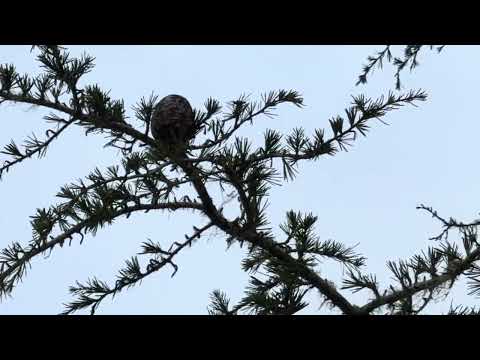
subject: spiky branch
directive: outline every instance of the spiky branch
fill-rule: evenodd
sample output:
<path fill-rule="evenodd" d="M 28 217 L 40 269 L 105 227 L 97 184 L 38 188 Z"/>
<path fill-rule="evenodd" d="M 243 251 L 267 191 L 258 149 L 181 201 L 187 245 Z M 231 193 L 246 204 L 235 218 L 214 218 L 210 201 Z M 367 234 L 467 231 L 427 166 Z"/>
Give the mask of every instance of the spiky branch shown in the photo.
<path fill-rule="evenodd" d="M 123 289 L 131 287 L 140 282 L 151 274 L 160 270 L 167 265 L 171 265 L 174 270 L 171 276 L 172 277 L 176 274 L 178 267 L 173 261 L 174 257 L 186 247 L 191 247 L 193 242 L 200 237 L 206 231 L 214 225 L 210 223 L 200 228 L 194 227 L 194 234 L 190 236 L 185 235 L 186 240 L 182 242 L 174 242 L 168 250 L 164 250 L 160 245 L 151 241 L 142 244 L 142 252 L 138 254 L 152 254 L 155 256 L 150 259 L 146 268 L 143 272 L 137 257 L 131 259 L 126 261 L 126 267 L 120 270 L 115 283 L 113 287 L 108 286 L 106 283 L 95 278 L 87 280 L 86 284 L 82 284 L 77 282 L 76 286 L 70 287 L 69 292 L 77 298 L 65 305 L 65 311 L 61 314 L 68 315 L 85 308 L 90 308 L 90 314 L 93 315 L 103 300 L 108 296 L 114 296 Z"/>
<path fill-rule="evenodd" d="M 357 85 L 367 83 L 367 76 L 373 72 L 375 68 L 382 69 L 383 67 L 383 61 L 386 59 L 388 63 L 392 63 L 396 70 L 394 75 L 395 79 L 395 86 L 397 90 L 400 90 L 402 86 L 400 75 L 403 70 L 409 66 L 410 72 L 419 65 L 418 58 L 419 53 L 427 46 L 421 45 L 408 45 L 404 47 L 403 53 L 403 57 L 393 57 L 391 50 L 391 46 L 387 45 L 383 50 L 377 52 L 375 56 L 367 56 L 367 64 L 363 66 L 362 72 L 358 77 Z M 429 50 L 436 49 L 439 54 L 445 46 L 439 46 L 429 45 Z"/>
<path fill-rule="evenodd" d="M 404 105 L 426 100 L 426 94 L 421 90 L 398 95 L 391 93 L 376 100 L 360 96 L 353 97 L 352 105 L 345 110 L 345 117 L 337 116 L 329 120 L 332 135 L 327 137 L 324 129 L 316 129 L 310 137 L 300 128 L 295 128 L 290 134 L 284 135 L 270 129 L 265 132 L 263 145 L 257 147 L 249 140 L 235 135 L 247 124 L 251 124 L 263 117 L 271 118 L 276 107 L 282 104 L 292 104 L 300 108 L 305 105 L 299 93 L 292 90 L 280 90 L 265 94 L 258 103 L 242 96 L 228 104 L 224 113 L 218 101 L 210 98 L 204 104 L 205 110 L 194 109 L 196 132 L 195 142 L 182 145 L 181 149 L 167 148 L 149 136 L 150 119 L 158 97 L 153 93 L 147 98 L 143 97 L 133 109 L 138 128 L 128 121 L 123 101 L 113 99 L 97 85 L 77 86 L 81 76 L 93 68 L 93 58 L 86 55 L 72 59 L 65 49 L 57 46 L 39 46 L 37 58 L 45 72 L 38 77 L 20 76 L 10 64 L 0 67 L 0 102 L 14 102 L 39 106 L 57 112 L 46 119 L 58 122 L 59 128 L 48 132 L 46 141 L 31 141 L 23 153 L 16 145 L 9 145 L 4 153 L 14 159 L 7 162 L 5 170 L 35 154 L 44 154 L 46 147 L 68 127 L 75 125 L 84 128 L 87 134 L 102 134 L 108 138 L 107 146 L 119 148 L 122 155 L 121 166 L 115 164 L 104 171 L 97 169 L 78 183 L 64 186 L 57 196 L 67 201 L 46 209 L 38 209 L 32 220 L 33 238 L 26 247 L 15 243 L 3 250 L 0 257 L 0 290 L 2 295 L 10 294 L 33 259 L 78 235 L 81 242 L 86 234 L 92 234 L 118 217 L 140 211 L 165 210 L 194 210 L 208 219 L 208 225 L 197 230 L 183 242 L 175 242 L 167 251 L 154 242 L 143 243 L 143 253 L 154 256 L 143 271 L 137 256 L 132 258 L 120 272 L 115 285 L 111 286 L 95 278 L 70 288 L 75 300 L 66 305 L 65 314 L 89 307 L 93 314 L 103 299 L 133 285 L 167 265 L 177 268 L 173 258 L 209 228 L 221 229 L 229 245 L 248 246 L 249 253 L 241 266 L 252 275 L 244 298 L 236 305 L 230 307 L 230 301 L 222 291 L 213 292 L 211 313 L 237 314 L 243 311 L 260 314 L 294 314 L 308 305 L 305 296 L 309 291 L 317 291 L 325 301 L 345 314 L 357 315 L 368 314 L 386 307 L 395 313 L 420 313 L 445 283 L 452 284 L 460 275 L 468 273 L 474 292 L 479 281 L 477 262 L 479 253 L 474 223 L 466 230 L 463 224 L 448 222 L 446 231 L 461 227 L 469 237 L 463 239 L 465 254 L 461 254 L 457 247 L 447 242 L 407 262 L 387 263 L 400 286 L 381 291 L 374 275 L 365 275 L 360 271 L 366 259 L 352 248 L 333 240 L 321 241 L 312 228 L 318 219 L 311 214 L 288 212 L 286 221 L 280 228 L 286 238 L 282 239 L 271 230 L 266 212 L 270 187 L 280 185 L 282 180 L 293 180 L 299 171 L 298 162 L 318 159 L 322 156 L 348 150 L 359 134 L 365 136 L 374 119 L 381 121 L 390 112 Z M 217 183 L 225 192 L 228 187 L 238 203 L 238 215 L 231 220 L 223 214 L 223 207 L 207 188 L 208 183 Z M 347 268 L 347 276 L 341 289 L 318 272 L 322 259 L 331 259 Z M 341 291 L 347 289 L 354 291 L 367 290 L 373 294 L 373 299 L 362 306 L 351 303 Z M 372 67 L 381 63 L 386 51 L 370 62 Z M 185 185 L 193 185 L 194 195 L 186 191 Z M 419 294 L 424 296 L 421 305 L 415 303 Z M 414 62 L 418 51 L 411 56 Z"/>

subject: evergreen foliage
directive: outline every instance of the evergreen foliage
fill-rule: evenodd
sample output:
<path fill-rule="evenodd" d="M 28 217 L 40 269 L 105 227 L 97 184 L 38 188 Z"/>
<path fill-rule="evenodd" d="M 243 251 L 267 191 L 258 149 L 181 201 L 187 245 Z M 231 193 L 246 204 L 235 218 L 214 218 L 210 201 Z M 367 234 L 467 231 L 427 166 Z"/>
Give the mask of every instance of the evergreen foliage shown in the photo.
<path fill-rule="evenodd" d="M 96 84 L 79 87 L 79 80 L 94 68 L 94 58 L 86 54 L 75 59 L 64 46 L 33 46 L 44 72 L 35 77 L 18 74 L 13 64 L 0 65 L 0 103 L 9 102 L 35 105 L 53 111 L 44 119 L 53 126 L 40 138 L 33 134 L 20 145 L 13 141 L 1 151 L 7 158 L 0 167 L 0 177 L 31 157 L 44 157 L 49 146 L 71 126 L 82 126 L 87 135 L 101 134 L 106 138 L 105 146 L 119 148 L 122 156 L 118 163 L 104 169 L 95 169 L 82 180 L 63 186 L 56 195 L 60 201 L 47 209 L 41 208 L 31 217 L 32 239 L 23 245 L 15 241 L 0 252 L 0 296 L 9 296 L 24 277 L 33 259 L 76 241 L 82 242 L 101 228 L 112 224 L 117 218 L 138 212 L 161 211 L 192 211 L 203 215 L 206 223 L 194 226 L 190 234 L 166 247 L 150 240 L 140 244 L 140 253 L 128 260 L 112 283 L 93 278 L 71 286 L 72 301 L 65 305 L 63 315 L 86 309 L 95 314 L 104 299 L 139 283 L 151 274 L 164 268 L 171 268 L 173 277 L 179 268 L 174 258 L 184 249 L 192 246 L 210 229 L 220 230 L 229 245 L 237 243 L 249 249 L 241 267 L 251 276 L 243 298 L 235 304 L 220 290 L 213 290 L 208 313 L 213 314 L 294 314 L 308 306 L 307 293 L 316 292 L 330 305 L 347 315 L 390 314 L 418 314 L 432 301 L 444 295 L 460 277 L 468 278 L 471 295 L 480 295 L 480 245 L 477 238 L 478 221 L 467 223 L 442 217 L 429 207 L 422 205 L 418 208 L 432 216 L 443 228 L 441 233 L 433 237 L 435 245 L 409 259 L 386 264 L 394 279 L 394 284 L 380 285 L 374 275 L 362 271 L 367 258 L 335 240 L 321 240 L 314 230 L 317 218 L 314 214 L 288 211 L 281 227 L 282 237 L 275 237 L 266 213 L 270 189 L 298 176 L 301 162 L 317 160 L 349 149 L 360 135 L 364 137 L 377 121 L 385 122 L 387 115 L 405 105 L 414 105 L 427 99 L 425 91 L 392 92 L 377 99 L 360 96 L 353 97 L 344 114 L 332 117 L 327 123 L 328 129 L 319 128 L 308 134 L 300 127 L 284 135 L 273 129 L 265 130 L 263 144 L 257 147 L 248 139 L 237 136 L 238 130 L 265 117 L 273 117 L 278 106 L 294 105 L 300 109 L 304 106 L 301 94 L 293 90 L 270 91 L 254 102 L 243 95 L 223 106 L 215 99 L 207 98 L 202 109 L 193 109 L 198 135 L 182 149 L 167 148 L 150 136 L 150 121 L 158 95 L 140 99 L 132 108 L 136 124 L 128 120 L 123 100 L 113 98 Z M 370 59 L 358 81 L 365 84 L 368 75 L 386 59 L 397 67 L 397 87 L 401 87 L 399 73 L 407 66 L 416 67 L 418 54 L 423 46 L 407 46 L 404 59 L 393 58 L 388 47 Z M 233 219 L 225 217 L 222 206 L 207 189 L 207 184 L 219 184 L 230 197 L 238 202 L 238 215 Z M 323 259 L 332 259 L 346 269 L 343 283 L 337 285 L 320 275 L 318 270 Z M 360 306 L 348 301 L 348 291 L 369 293 L 370 300 Z M 477 314 L 478 310 L 457 306 L 450 309 L 450 314 Z M 186 196 L 186 185 L 193 185 L 195 196 Z M 460 239 L 448 239 L 454 231 Z"/>
<path fill-rule="evenodd" d="M 400 75 L 403 70 L 408 67 L 412 71 L 419 65 L 418 56 L 426 47 L 425 45 L 408 45 L 404 47 L 403 53 L 402 57 L 394 56 L 392 55 L 391 46 L 387 45 L 383 50 L 379 51 L 374 55 L 367 56 L 367 63 L 363 65 L 361 74 L 358 77 L 357 85 L 367 83 L 367 77 L 373 73 L 375 69 L 382 69 L 384 61 L 385 59 L 388 63 L 392 63 L 396 70 L 394 77 L 395 77 L 395 86 L 397 90 L 400 90 L 402 86 Z M 435 49 L 439 54 L 445 46 L 438 46 L 430 45 L 427 47 L 431 50 Z"/>

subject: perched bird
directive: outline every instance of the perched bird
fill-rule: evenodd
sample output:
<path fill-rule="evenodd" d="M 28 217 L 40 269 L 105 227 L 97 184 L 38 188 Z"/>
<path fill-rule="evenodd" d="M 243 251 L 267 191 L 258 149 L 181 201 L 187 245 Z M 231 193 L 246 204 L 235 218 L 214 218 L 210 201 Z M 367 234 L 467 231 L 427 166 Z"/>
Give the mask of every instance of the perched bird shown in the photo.
<path fill-rule="evenodd" d="M 154 138 L 167 145 L 186 144 L 195 136 L 195 126 L 193 110 L 187 99 L 179 95 L 168 95 L 159 101 L 159 102 L 155 107 L 151 119 L 151 131 Z"/>

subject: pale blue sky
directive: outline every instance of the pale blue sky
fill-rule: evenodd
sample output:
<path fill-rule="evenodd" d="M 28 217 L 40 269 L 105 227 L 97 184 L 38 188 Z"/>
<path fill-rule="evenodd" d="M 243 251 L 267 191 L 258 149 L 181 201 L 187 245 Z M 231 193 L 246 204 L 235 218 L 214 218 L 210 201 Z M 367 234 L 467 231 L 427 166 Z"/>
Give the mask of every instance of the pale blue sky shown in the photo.
<path fill-rule="evenodd" d="M 416 108 L 407 106 L 385 117 L 390 125 L 374 124 L 368 136 L 357 141 L 351 151 L 300 166 L 302 171 L 295 181 L 272 189 L 269 212 L 272 225 L 278 226 L 288 209 L 314 212 L 319 218 L 316 231 L 322 239 L 332 238 L 348 245 L 359 243 L 357 249 L 368 258 L 366 270 L 377 274 L 382 286 L 392 283 L 385 262 L 407 257 L 427 247 L 429 237 L 440 232 L 440 224 L 414 208 L 420 203 L 432 206 L 442 214 L 467 221 L 475 218 L 480 210 L 478 180 L 480 173 L 475 165 L 480 124 L 477 112 L 480 50 L 478 46 L 448 46 L 440 55 L 427 51 L 420 58 L 421 66 L 410 76 L 406 70 L 403 79 L 405 90 L 421 88 L 429 92 L 429 100 Z M 84 50 L 96 58 L 96 68 L 84 78 L 86 83 L 97 83 L 104 89 L 111 89 L 112 98 L 123 98 L 130 115 L 132 105 L 153 91 L 161 96 L 174 93 L 185 95 L 196 108 L 211 96 L 225 103 L 245 92 L 258 99 L 263 92 L 282 88 L 297 90 L 303 94 L 306 107 L 280 106 L 275 119 L 263 119 L 257 126 L 245 128 L 240 134 L 256 140 L 268 126 L 284 132 L 298 126 L 304 127 L 309 134 L 317 127 L 328 127 L 328 119 L 343 112 L 353 96 L 362 93 L 375 98 L 394 87 L 393 70 L 390 66 L 374 74 L 367 86 L 354 86 L 365 58 L 382 46 L 72 46 L 71 53 L 78 54 Z M 62 303 L 69 301 L 68 286 L 93 276 L 111 282 L 125 260 L 139 251 L 139 244 L 149 238 L 166 244 L 179 239 L 195 225 L 201 225 L 205 220 L 187 213 L 149 213 L 118 220 L 111 226 L 98 231 L 97 237 L 89 236 L 81 246 L 75 241 L 71 247 L 57 248 L 48 259 L 36 258 L 23 281 L 9 298 L 0 302 L 0 314 L 55 314 L 62 311 Z M 248 276 L 239 269 L 243 252 L 236 245 L 226 252 L 223 236 L 213 233 L 178 257 L 179 272 L 172 280 L 169 269 L 149 277 L 142 284 L 103 302 L 98 314 L 205 314 L 211 291 L 218 288 L 227 292 L 234 301 L 241 297 Z M 73 128 L 50 146 L 46 159 L 27 161 L 13 168 L 0 183 L 0 207 L 1 249 L 13 241 L 25 243 L 31 238 L 29 219 L 37 207 L 46 207 L 57 201 L 54 196 L 61 186 L 86 175 L 96 166 L 103 167 L 118 163 L 120 157 L 113 149 L 102 149 L 102 136 L 85 136 L 81 128 Z M 0 134 L 0 144 L 5 146 L 12 138 L 18 143 L 33 131 L 40 136 L 47 127 L 41 118 L 46 112 L 24 106 L 1 104 L 0 119 L 4 129 Z M 33 56 L 27 46 L 0 46 L 0 63 L 15 63 L 19 72 L 39 72 Z M 450 302 L 473 305 L 479 301 L 466 296 L 465 285 L 460 283 L 446 301 L 429 307 L 430 311 L 436 313 L 448 310 Z M 337 280 L 343 271 L 340 265 L 326 261 L 320 271 L 322 275 Z M 301 313 L 327 313 L 327 309 L 318 310 L 320 298 L 312 295 L 312 306 Z M 365 294 L 348 295 L 359 306 L 366 300 Z"/>

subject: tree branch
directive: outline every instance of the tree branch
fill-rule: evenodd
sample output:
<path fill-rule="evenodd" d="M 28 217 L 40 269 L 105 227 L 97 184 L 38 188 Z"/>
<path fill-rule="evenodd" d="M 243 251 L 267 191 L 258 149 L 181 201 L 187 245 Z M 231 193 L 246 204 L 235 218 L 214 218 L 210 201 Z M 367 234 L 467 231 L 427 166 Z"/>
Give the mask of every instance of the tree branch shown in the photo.
<path fill-rule="evenodd" d="M 158 271 L 168 264 L 172 265 L 175 269 L 171 276 L 173 277 L 177 271 L 177 267 L 173 262 L 174 257 L 187 246 L 191 246 L 193 241 L 198 238 L 215 224 L 210 223 L 196 230 L 192 236 L 186 236 L 186 241 L 182 242 L 175 242 L 167 252 L 160 249 L 154 249 L 149 251 L 145 251 L 139 254 L 161 253 L 160 259 L 151 259 L 149 264 L 144 272 L 141 271 L 138 264 L 134 259 L 130 264 L 136 263 L 133 271 L 127 269 L 121 272 L 113 288 L 103 286 L 103 287 L 83 285 L 77 282 L 77 287 L 71 287 L 70 292 L 76 295 L 78 299 L 66 304 L 66 309 L 61 315 L 67 315 L 86 307 L 91 307 L 91 315 L 93 315 L 100 304 L 107 296 L 116 294 L 126 287 L 131 287 L 153 273 Z M 94 283 L 103 284 L 95 280 Z"/>
<path fill-rule="evenodd" d="M 58 138 L 63 131 L 74 122 L 74 118 L 68 121 L 64 121 L 63 125 L 58 130 L 54 131 L 48 131 L 48 133 L 53 132 L 53 135 L 48 138 L 43 143 L 39 143 L 34 150 L 26 150 L 24 154 L 20 154 L 19 156 L 16 156 L 16 159 L 12 161 L 5 161 L 5 165 L 0 168 L 0 178 L 4 171 L 8 171 L 12 166 L 25 160 L 26 159 L 31 157 L 36 154 L 41 154 L 45 151 L 48 146 L 54 139 Z M 2 153 L 9 154 L 7 151 L 2 151 Z"/>
<path fill-rule="evenodd" d="M 55 237 L 51 237 L 51 240 L 33 245 L 28 249 L 21 249 L 21 256 L 14 264 L 6 264 L 5 260 L 0 263 L 0 294 L 11 291 L 13 284 L 20 280 L 16 275 L 34 257 L 48 250 L 53 249 L 56 245 L 61 244 L 67 239 L 71 239 L 74 234 L 81 234 L 81 232 L 93 219 L 87 218 L 73 226 L 70 229 Z M 172 210 L 185 209 L 190 209 L 203 210 L 201 204 L 190 202 L 176 202 L 174 203 L 146 204 L 138 204 L 134 206 L 124 207 L 114 212 L 109 220 L 112 220 L 120 216 L 130 214 L 139 211 L 159 210 L 166 209 Z M 4 265 L 7 268 L 4 270 Z"/>
<path fill-rule="evenodd" d="M 411 296 L 421 291 L 434 289 L 454 279 L 469 267 L 471 263 L 477 260 L 480 256 L 480 247 L 478 247 L 468 255 L 461 261 L 457 264 L 456 268 L 441 275 L 433 277 L 427 280 L 421 282 L 417 282 L 408 287 L 405 287 L 400 290 L 395 290 L 388 294 L 377 298 L 369 302 L 360 308 L 360 313 L 368 314 L 374 310 L 384 305 L 392 304 L 408 296 Z"/>

